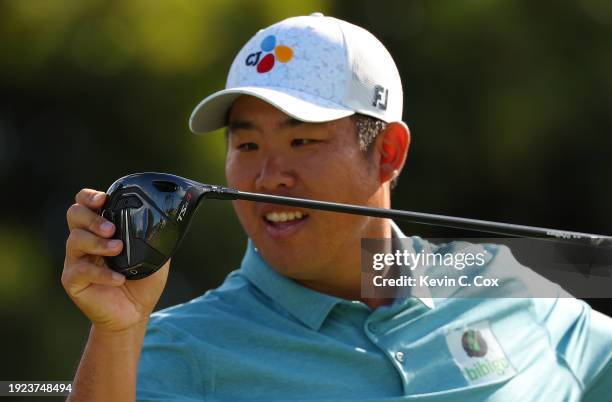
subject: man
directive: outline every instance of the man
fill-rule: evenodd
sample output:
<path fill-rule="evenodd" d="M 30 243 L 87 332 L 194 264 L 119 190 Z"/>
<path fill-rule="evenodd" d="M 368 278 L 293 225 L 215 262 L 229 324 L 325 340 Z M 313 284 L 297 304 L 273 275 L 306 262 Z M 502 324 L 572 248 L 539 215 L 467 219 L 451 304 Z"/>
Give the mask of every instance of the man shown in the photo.
<path fill-rule="evenodd" d="M 75 380 L 71 401 L 179 401 L 202 400 L 253 401 L 309 400 L 346 401 L 507 401 L 606 400 L 611 383 L 612 325 L 609 319 L 573 298 L 435 299 L 415 294 L 406 297 L 369 299 L 361 298 L 360 239 L 404 237 L 393 221 L 237 200 L 233 205 L 249 239 L 242 267 L 229 275 L 221 286 L 192 301 L 150 315 L 166 283 L 170 263 L 144 280 L 129 281 L 105 267 L 102 256 L 117 255 L 123 247 L 120 241 L 108 240 L 116 229 L 96 213 L 105 202 L 105 193 L 86 189 L 77 194 L 75 204 L 68 210 L 69 235 L 62 283 L 70 297 L 92 322 L 91 332 Z M 403 97 L 399 74 L 389 53 L 370 33 L 351 24 L 318 14 L 287 19 L 258 32 L 239 52 L 229 72 L 226 89 L 204 99 L 193 112 L 189 126 L 197 133 L 228 126 L 226 173 L 228 185 L 241 190 L 390 208 L 390 190 L 404 164 L 410 142 L 410 132 L 401 119 Z M 506 247 L 489 247 L 488 267 L 519 268 Z M 410 238 L 409 246 L 414 252 L 437 247 L 417 238 Z M 460 246 L 453 243 L 451 252 L 457 253 Z"/>

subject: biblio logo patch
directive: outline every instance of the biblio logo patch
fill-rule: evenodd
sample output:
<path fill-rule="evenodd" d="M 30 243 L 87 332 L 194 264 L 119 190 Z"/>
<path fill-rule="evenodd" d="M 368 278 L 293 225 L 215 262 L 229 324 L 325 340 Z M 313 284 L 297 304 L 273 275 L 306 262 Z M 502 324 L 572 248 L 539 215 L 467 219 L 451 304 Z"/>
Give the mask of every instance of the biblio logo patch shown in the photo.
<path fill-rule="evenodd" d="M 508 359 L 491 329 L 487 321 L 467 328 L 452 330 L 446 334 L 446 342 L 456 364 L 457 364 L 468 384 L 481 385 L 508 379 L 515 375 L 516 371 Z"/>
<path fill-rule="evenodd" d="M 246 58 L 244 63 L 248 66 L 255 66 L 258 73 L 265 73 L 272 70 L 276 61 L 283 63 L 289 62 L 293 56 L 293 50 L 289 47 L 281 44 L 277 45 L 276 35 L 269 35 L 263 39 L 260 45 L 261 50 L 250 54 Z"/>
<path fill-rule="evenodd" d="M 487 344 L 478 330 L 473 330 L 471 329 L 464 332 L 461 339 L 463 348 L 469 357 L 480 357 L 485 356 L 488 350 Z"/>

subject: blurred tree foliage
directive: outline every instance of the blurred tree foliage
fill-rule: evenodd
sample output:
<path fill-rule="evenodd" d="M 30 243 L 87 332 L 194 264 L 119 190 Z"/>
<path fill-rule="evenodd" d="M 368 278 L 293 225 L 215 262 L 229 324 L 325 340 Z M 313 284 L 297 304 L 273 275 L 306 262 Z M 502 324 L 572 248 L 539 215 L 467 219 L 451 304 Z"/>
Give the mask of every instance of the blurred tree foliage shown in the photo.
<path fill-rule="evenodd" d="M 612 144 L 612 3 L 604 0 L 561 1 L 557 2 L 452 0 L 436 1 L 273 1 L 221 0 L 191 1 L 15 0 L 0 2 L 0 186 L 2 193 L 0 219 L 0 311 L 5 324 L 1 335 L 5 350 L 0 369 L 0 379 L 70 379 L 89 328 L 84 318 L 64 294 L 59 282 L 67 231 L 64 214 L 80 187 L 106 189 L 116 178 L 137 171 L 165 171 L 211 183 L 224 183 L 224 141 L 221 133 L 193 137 L 186 126 L 192 109 L 203 97 L 223 87 L 227 70 L 237 50 L 259 29 L 289 16 L 321 11 L 361 25 L 379 37 L 395 58 L 404 81 L 405 118 L 414 135 L 408 162 L 394 196 L 394 205 L 399 208 L 591 232 L 612 233 L 610 148 Z M 186 301 L 219 284 L 227 273 L 240 264 L 245 237 L 229 203 L 213 202 L 199 214 L 174 263 L 169 284 L 159 307 Z M 414 225 L 403 226 L 407 233 L 433 236 L 442 232 Z"/>

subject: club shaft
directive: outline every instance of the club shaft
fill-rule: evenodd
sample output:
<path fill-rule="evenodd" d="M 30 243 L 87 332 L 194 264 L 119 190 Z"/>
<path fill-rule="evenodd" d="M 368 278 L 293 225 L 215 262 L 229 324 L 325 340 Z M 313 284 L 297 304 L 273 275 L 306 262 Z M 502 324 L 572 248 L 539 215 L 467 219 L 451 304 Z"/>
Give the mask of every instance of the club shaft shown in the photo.
<path fill-rule="evenodd" d="M 567 231 L 544 228 L 457 217 L 401 210 L 376 208 L 355 205 L 280 196 L 238 191 L 232 189 L 232 198 L 237 199 L 293 206 L 321 210 L 391 219 L 421 224 L 456 228 L 508 236 L 549 239 L 567 243 L 601 247 L 612 247 L 612 237 L 594 234 Z"/>

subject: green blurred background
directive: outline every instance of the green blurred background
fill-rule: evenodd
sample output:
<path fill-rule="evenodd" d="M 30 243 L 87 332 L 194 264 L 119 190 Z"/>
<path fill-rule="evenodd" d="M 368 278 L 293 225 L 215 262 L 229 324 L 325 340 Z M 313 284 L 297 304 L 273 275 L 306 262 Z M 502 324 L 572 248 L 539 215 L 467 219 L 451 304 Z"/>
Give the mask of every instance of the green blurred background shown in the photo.
<path fill-rule="evenodd" d="M 205 96 L 223 87 L 227 70 L 237 51 L 259 29 L 286 17 L 320 11 L 363 26 L 382 40 L 396 60 L 405 86 L 404 119 L 412 129 L 413 139 L 408 161 L 394 196 L 394 206 L 398 208 L 590 232 L 612 234 L 612 165 L 610 149 L 612 142 L 612 2 L 605 0 L 561 1 L 404 0 L 400 1 L 229 1 L 144 1 L 17 0 L 0 2 L 0 204 L 0 249 L 1 379 L 71 379 L 88 332 L 88 323 L 59 285 L 67 233 L 65 214 L 76 192 L 83 187 L 106 189 L 116 178 L 137 171 L 166 171 L 205 182 L 223 184 L 225 144 L 221 133 L 197 137 L 189 133 L 187 121 L 193 107 Z M 212 202 L 197 217 L 175 260 L 160 308 L 191 299 L 216 286 L 241 260 L 246 237 L 228 203 Z M 422 235 L 449 234 L 414 225 L 402 225 L 406 233 Z M 612 304 L 606 300 L 591 300 L 592 305 L 610 314 Z"/>

